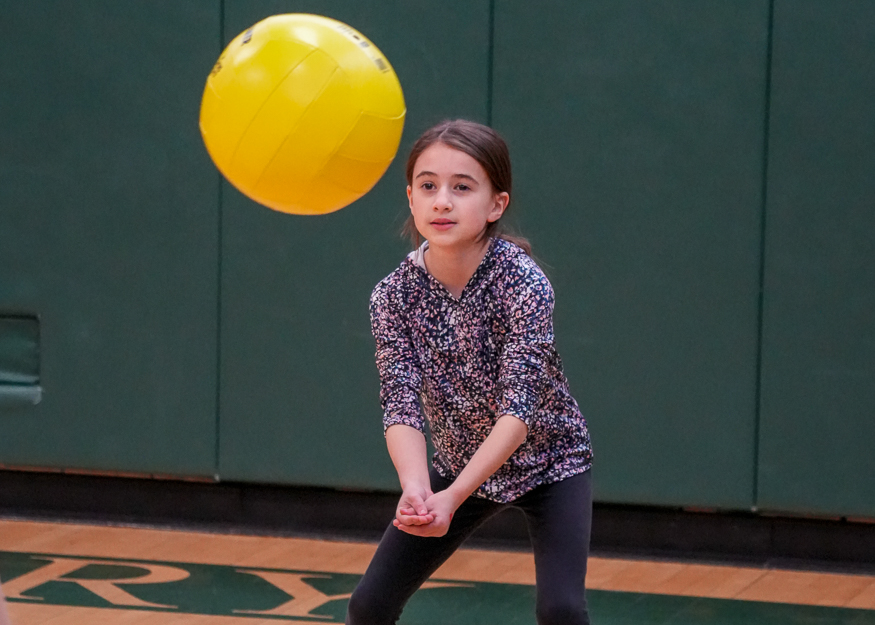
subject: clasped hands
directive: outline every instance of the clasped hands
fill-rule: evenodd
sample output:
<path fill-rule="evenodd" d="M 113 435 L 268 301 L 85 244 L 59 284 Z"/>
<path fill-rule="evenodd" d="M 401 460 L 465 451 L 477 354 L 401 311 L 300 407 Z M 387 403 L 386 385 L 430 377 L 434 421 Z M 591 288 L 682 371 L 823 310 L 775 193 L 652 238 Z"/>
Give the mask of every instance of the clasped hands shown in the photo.
<path fill-rule="evenodd" d="M 463 503 L 448 489 L 434 494 L 430 488 L 421 487 L 412 489 L 403 492 L 396 510 L 396 517 L 393 522 L 394 526 L 400 530 L 412 535 L 423 537 L 440 537 L 447 533 L 455 511 Z"/>

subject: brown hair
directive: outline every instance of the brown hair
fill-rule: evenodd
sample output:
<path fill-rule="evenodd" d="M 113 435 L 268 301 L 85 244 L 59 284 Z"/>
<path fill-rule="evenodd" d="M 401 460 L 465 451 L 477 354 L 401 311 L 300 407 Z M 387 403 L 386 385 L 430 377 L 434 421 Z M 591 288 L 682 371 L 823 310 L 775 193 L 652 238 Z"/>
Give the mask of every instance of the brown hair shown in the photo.
<path fill-rule="evenodd" d="M 417 160 L 424 151 L 435 144 L 440 143 L 461 151 L 475 159 L 485 171 L 495 193 L 511 193 L 512 179 L 509 151 L 503 138 L 492 128 L 472 121 L 458 119 L 445 121 L 425 131 L 413 145 L 406 164 L 406 177 L 408 185 L 412 185 L 414 169 Z M 531 246 L 527 239 L 504 233 L 499 220 L 488 223 L 484 232 L 484 237 L 495 237 L 507 240 L 521 247 L 527 254 L 531 255 Z M 409 237 L 415 248 L 421 244 L 421 238 L 411 214 L 404 225 L 402 232 Z"/>

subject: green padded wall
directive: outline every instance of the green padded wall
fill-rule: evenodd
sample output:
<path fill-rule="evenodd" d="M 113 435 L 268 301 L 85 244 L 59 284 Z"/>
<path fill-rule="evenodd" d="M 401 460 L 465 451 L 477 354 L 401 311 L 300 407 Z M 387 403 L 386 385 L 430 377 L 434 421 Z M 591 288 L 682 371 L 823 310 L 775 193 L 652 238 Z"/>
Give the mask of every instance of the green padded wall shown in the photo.
<path fill-rule="evenodd" d="M 33 315 L 7 315 L 0 316 L 0 410 L 34 405 L 40 402 L 42 397 L 42 389 L 40 385 L 40 358 L 39 319 Z"/>
<path fill-rule="evenodd" d="M 867 2 L 777 1 L 775 5 L 773 63 L 769 148 L 763 347 L 762 402 L 758 505 L 764 509 L 875 517 L 875 237 L 875 4 Z"/>
<path fill-rule="evenodd" d="M 411 143 L 422 130 L 447 116 L 464 116 L 486 121 L 489 36 L 488 2 L 463 0 L 441 3 L 440 14 L 461 19 L 427 19 L 431 5 L 403 1 L 362 3 L 349 0 L 332 2 L 229 1 L 225 8 L 225 40 L 229 40 L 258 20 L 276 13 L 315 12 L 346 22 L 366 35 L 386 54 L 397 73 L 405 93 L 408 115 L 399 155 L 387 173 L 368 196 L 339 212 L 319 217 L 288 216 L 258 206 L 228 186 L 224 188 L 222 210 L 220 476 L 227 479 L 370 488 L 397 488 L 397 479 L 385 448 L 367 302 L 373 286 L 399 264 L 409 247 L 397 234 L 407 214 L 403 165 Z"/>
<path fill-rule="evenodd" d="M 407 214 L 402 166 L 418 132 L 443 118 L 460 116 L 493 123 L 510 141 L 516 175 L 511 221 L 530 238 L 557 291 L 556 331 L 573 391 L 590 421 L 596 454 L 596 497 L 607 501 L 875 517 L 875 368 L 875 251 L 874 184 L 875 158 L 875 11 L 870 3 L 775 0 L 770 25 L 770 0 L 703 3 L 692 0 L 556 0 L 548 6 L 505 0 L 442 2 L 437 25 L 432 6 L 419 1 L 213 0 L 141 3 L 0 1 L 0 464 L 7 466 L 119 471 L 351 488 L 398 488 L 383 440 L 367 303 L 371 289 L 410 249 L 396 234 Z M 392 62 L 404 87 L 409 113 L 399 157 L 372 193 L 345 210 L 323 217 L 284 216 L 255 204 L 221 181 L 201 142 L 196 121 L 205 78 L 225 42 L 261 18 L 283 12 L 314 12 L 346 21 L 372 38 Z"/>
<path fill-rule="evenodd" d="M 203 150 L 197 128 L 198 107 L 204 79 L 219 51 L 218 3 L 88 1 L 71 3 L 32 0 L 2 3 L 0 23 L 0 190 L 0 315 L 39 316 L 39 367 L 42 401 L 36 405 L 19 404 L 0 408 L 0 465 L 199 475 L 213 475 L 215 463 L 217 216 L 218 177 Z"/>
<path fill-rule="evenodd" d="M 769 4 L 764 0 L 719 3 L 628 0 L 609 2 L 571 0 L 550 3 L 549 11 L 536 4 L 497 0 L 495 22 L 493 122 L 507 137 L 515 159 L 515 207 L 520 230 L 534 241 L 534 254 L 545 262 L 557 294 L 555 319 L 557 339 L 572 389 L 590 423 L 595 453 L 594 491 L 599 501 L 743 508 L 753 505 L 756 371 L 764 108 Z"/>

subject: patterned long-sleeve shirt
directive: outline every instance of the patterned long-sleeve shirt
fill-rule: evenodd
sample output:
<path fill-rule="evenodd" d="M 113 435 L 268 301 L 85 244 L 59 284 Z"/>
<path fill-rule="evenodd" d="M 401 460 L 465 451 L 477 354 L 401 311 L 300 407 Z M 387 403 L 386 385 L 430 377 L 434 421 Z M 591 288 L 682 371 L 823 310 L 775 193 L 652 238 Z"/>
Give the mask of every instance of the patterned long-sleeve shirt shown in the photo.
<path fill-rule="evenodd" d="M 426 418 L 436 452 L 433 458 L 434 468 L 445 478 L 454 480 L 484 441 L 500 416 L 512 415 L 528 425 L 527 438 L 512 455 L 474 494 L 481 497 L 506 504 L 537 486 L 562 480 L 591 468 L 592 452 L 586 423 L 571 393 L 555 346 L 552 321 L 554 297 L 550 283 L 538 266 L 522 249 L 504 239 L 493 239 L 486 255 L 458 299 L 426 271 L 422 258 L 423 248 L 407 256 L 400 266 L 376 286 L 370 300 L 371 325 L 376 344 L 376 361 L 380 376 L 384 428 L 401 423 L 424 432 Z"/>

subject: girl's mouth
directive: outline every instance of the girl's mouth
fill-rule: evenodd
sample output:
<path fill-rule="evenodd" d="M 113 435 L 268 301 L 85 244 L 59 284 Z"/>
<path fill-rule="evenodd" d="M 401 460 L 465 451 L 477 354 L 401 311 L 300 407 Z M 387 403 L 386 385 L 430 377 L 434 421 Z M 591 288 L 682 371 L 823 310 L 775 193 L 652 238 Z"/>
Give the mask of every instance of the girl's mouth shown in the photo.
<path fill-rule="evenodd" d="M 438 219 L 431 222 L 432 226 L 440 230 L 447 229 L 456 223 L 447 219 Z"/>

